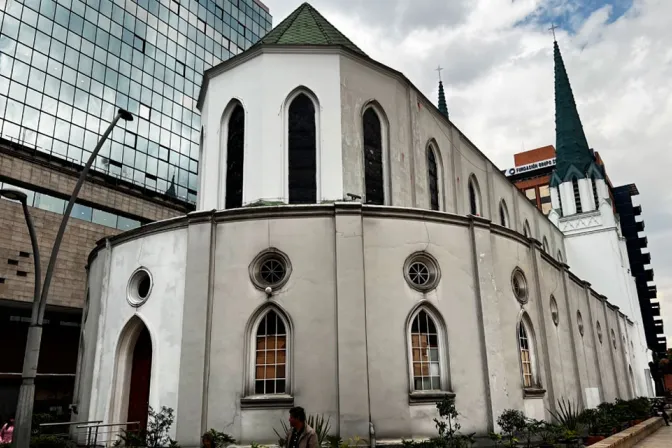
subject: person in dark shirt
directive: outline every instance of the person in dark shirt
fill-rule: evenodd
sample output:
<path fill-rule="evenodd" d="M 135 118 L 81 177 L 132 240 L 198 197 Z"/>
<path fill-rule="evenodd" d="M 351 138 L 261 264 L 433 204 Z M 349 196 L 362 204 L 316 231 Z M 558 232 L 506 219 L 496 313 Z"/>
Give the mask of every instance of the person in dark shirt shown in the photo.
<path fill-rule="evenodd" d="M 289 421 L 291 429 L 287 435 L 287 443 L 286 448 L 317 448 L 318 446 L 316 432 L 306 422 L 306 417 L 305 410 L 301 407 L 293 407 L 289 412 L 290 416 Z"/>

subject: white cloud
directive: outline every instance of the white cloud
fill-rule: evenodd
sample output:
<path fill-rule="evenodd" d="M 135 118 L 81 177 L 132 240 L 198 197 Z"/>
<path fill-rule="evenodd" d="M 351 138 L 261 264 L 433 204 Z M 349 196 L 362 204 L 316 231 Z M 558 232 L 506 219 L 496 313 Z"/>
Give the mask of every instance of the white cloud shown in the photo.
<path fill-rule="evenodd" d="M 396 0 L 391 8 L 387 0 L 335 2 L 324 0 L 313 0 L 313 4 L 338 28 L 370 56 L 402 72 L 430 98 L 437 98 L 435 66 L 440 64 L 447 69 L 443 73 L 451 119 L 501 168 L 512 165 L 514 152 L 555 143 L 552 39 L 547 25 L 530 22 L 516 26 L 524 18 L 550 6 L 569 15 L 569 23 L 577 33 L 556 32 L 589 143 L 601 154 L 614 185 L 637 183 L 660 297 L 672 297 L 672 190 L 669 186 L 672 164 L 669 131 L 672 127 L 672 49 L 669 45 L 669 19 L 672 15 L 672 2 L 668 0 L 636 0 L 629 12 L 609 24 L 610 6 L 596 10 L 588 18 L 576 16 L 575 4 L 568 0 L 479 0 L 455 2 L 455 8 L 431 8 L 427 6 L 453 2 L 425 2 L 415 11 L 407 6 L 411 1 Z M 266 0 L 277 22 L 300 4 L 300 0 Z M 672 302 L 666 307 L 662 305 L 667 318 L 666 332 L 672 337 Z"/>

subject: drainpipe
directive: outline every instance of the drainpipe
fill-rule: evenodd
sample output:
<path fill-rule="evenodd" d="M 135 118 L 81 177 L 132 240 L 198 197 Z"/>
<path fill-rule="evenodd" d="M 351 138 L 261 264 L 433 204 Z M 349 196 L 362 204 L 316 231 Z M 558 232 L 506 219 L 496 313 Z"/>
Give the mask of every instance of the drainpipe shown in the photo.
<path fill-rule="evenodd" d="M 373 424 L 370 420 L 369 425 L 370 447 L 372 448 L 376 448 L 375 429 Z"/>

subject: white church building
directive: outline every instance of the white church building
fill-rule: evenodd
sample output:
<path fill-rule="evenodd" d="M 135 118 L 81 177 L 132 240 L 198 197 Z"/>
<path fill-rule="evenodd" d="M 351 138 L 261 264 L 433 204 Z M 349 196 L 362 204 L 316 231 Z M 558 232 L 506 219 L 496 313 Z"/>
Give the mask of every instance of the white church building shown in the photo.
<path fill-rule="evenodd" d="M 189 215 L 155 223 L 101 241 L 90 255 L 88 289 L 75 394 L 79 420 L 115 423 L 146 419 L 148 405 L 175 409 L 174 437 L 183 445 L 194 446 L 210 427 L 230 434 L 242 443 L 273 443 L 291 405 L 331 418 L 332 431 L 345 439 L 356 436 L 381 444 L 434 436 L 435 402 L 445 396 L 454 397 L 464 431 L 487 435 L 504 409 L 515 408 L 534 418 L 548 419 L 562 397 L 582 407 L 651 393 L 641 326 L 618 292 L 621 279 L 591 280 L 590 269 L 613 261 L 569 234 L 576 178 L 582 203 L 595 200 L 600 209 L 584 219 L 607 219 L 607 192 L 603 181 L 592 195 L 583 169 L 572 179 L 561 173 L 552 204 L 559 210 L 548 220 L 453 123 L 402 74 L 368 57 L 308 4 L 303 4 L 252 48 L 206 71 L 198 104 L 203 122 L 197 210 Z M 558 145 L 558 167 L 563 153 Z"/>

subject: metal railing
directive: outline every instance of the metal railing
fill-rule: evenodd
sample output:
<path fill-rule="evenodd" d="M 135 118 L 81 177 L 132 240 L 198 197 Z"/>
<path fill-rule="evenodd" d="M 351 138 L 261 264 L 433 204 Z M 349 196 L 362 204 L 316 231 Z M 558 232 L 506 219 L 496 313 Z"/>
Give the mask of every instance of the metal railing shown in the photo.
<path fill-rule="evenodd" d="M 134 422 L 127 422 L 106 424 L 102 424 L 102 422 L 80 422 L 81 424 L 76 427 L 78 431 L 86 432 L 86 448 L 103 447 L 107 447 L 112 445 L 118 439 L 122 429 L 129 432 L 138 431 L 140 422 L 136 421 Z M 127 428 L 134 425 L 137 429 L 131 430 Z"/>

